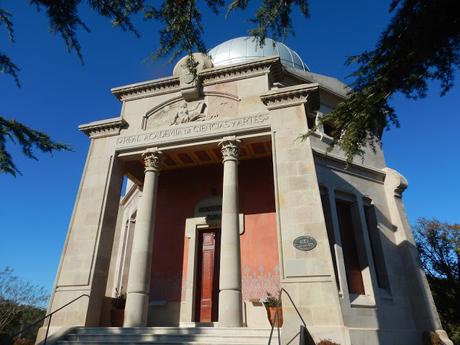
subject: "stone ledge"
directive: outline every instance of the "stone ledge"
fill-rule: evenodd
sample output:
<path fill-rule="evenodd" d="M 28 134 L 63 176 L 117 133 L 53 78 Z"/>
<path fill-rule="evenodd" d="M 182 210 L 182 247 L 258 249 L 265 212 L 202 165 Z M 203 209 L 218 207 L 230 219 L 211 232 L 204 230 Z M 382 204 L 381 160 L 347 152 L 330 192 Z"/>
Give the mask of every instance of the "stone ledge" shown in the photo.
<path fill-rule="evenodd" d="M 86 134 L 89 137 L 93 139 L 111 136 L 119 135 L 122 128 L 126 125 L 126 121 L 121 118 L 112 118 L 110 119 L 95 121 L 87 124 L 83 124 L 79 126 L 79 130 Z"/>
<path fill-rule="evenodd" d="M 318 109 L 320 104 L 319 93 L 319 83 L 313 83 L 311 84 L 304 84 L 295 86 L 285 87 L 277 89 L 273 89 L 261 95 L 260 97 L 265 106 L 270 110 L 288 107 L 306 103 L 308 102 L 310 110 Z"/>
<path fill-rule="evenodd" d="M 253 76 L 253 75 L 270 73 L 275 80 L 280 79 L 282 68 L 279 56 L 272 56 L 274 57 L 263 58 L 252 61 L 226 66 L 209 68 L 199 72 L 198 76 L 202 81 L 204 87 L 218 82 L 240 79 L 246 76 Z M 180 90 L 180 82 L 179 77 L 169 77 L 112 88 L 111 92 L 121 101 L 133 100 L 150 96 L 173 92 Z"/>
<path fill-rule="evenodd" d="M 132 100 L 145 97 L 147 96 L 161 94 L 167 92 L 178 91 L 180 82 L 179 81 L 179 77 L 167 77 L 159 79 L 132 84 L 111 89 L 112 94 L 116 96 L 120 101 Z"/>
<path fill-rule="evenodd" d="M 234 64 L 228 66 L 216 67 L 204 70 L 198 74 L 203 80 L 203 86 L 211 85 L 217 82 L 228 81 L 243 78 L 241 77 L 269 73 L 273 74 L 273 78 L 277 80 L 280 77 L 282 68 L 279 56 L 272 56 L 274 57 L 263 58 L 243 63 Z"/>

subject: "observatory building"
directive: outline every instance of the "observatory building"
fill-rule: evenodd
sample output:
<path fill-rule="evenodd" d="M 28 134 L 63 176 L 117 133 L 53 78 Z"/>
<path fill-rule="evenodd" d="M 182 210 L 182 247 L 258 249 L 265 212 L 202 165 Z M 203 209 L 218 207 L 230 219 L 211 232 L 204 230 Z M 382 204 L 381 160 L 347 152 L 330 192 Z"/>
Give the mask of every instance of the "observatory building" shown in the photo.
<path fill-rule="evenodd" d="M 298 138 L 346 97 L 350 89 L 337 79 L 312 72 L 295 51 L 283 44 L 267 39 L 263 49 L 250 37 L 241 37 L 224 42 L 209 51 L 209 55 L 194 54 L 198 70 L 195 76 L 184 66 L 185 57 L 175 67 L 172 76 L 114 88 L 111 93 L 121 101 L 120 116 L 81 125 L 79 129 L 90 138 L 89 150 L 49 306 L 49 312 L 78 299 L 52 316 L 49 332 L 53 339 L 106 342 L 163 342 L 209 344 L 266 344 L 271 328 L 264 303 L 270 294 L 276 297 L 281 290 L 283 323 L 280 329 L 281 343 L 299 342 L 299 326 L 305 323 L 307 332 L 316 343 L 328 339 L 340 345 L 421 344 L 423 331 L 435 331 L 446 340 L 424 273 L 418 265 L 415 245 L 401 199 L 408 182 L 401 174 L 387 166 L 380 148 L 366 150 L 364 155 L 347 166 L 344 154 L 337 147 L 329 152 L 331 125 L 323 124 L 306 141 Z M 112 300 L 120 290 L 127 295 L 122 328 L 110 328 Z M 44 338 L 48 323 L 40 329 L 38 341 Z"/>

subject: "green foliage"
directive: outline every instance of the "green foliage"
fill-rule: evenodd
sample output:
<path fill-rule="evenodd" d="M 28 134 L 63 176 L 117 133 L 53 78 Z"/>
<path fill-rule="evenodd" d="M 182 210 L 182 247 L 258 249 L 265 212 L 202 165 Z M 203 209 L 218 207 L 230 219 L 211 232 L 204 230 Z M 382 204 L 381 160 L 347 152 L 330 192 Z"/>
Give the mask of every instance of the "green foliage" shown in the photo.
<path fill-rule="evenodd" d="M 14 163 L 11 155 L 8 151 L 6 143 L 8 139 L 20 145 L 23 153 L 29 158 L 37 159 L 32 150 L 33 147 L 43 152 L 49 152 L 65 150 L 70 150 L 70 146 L 54 141 L 44 133 L 30 128 L 19 122 L 0 117 L 0 173 L 8 173 L 14 176 L 20 172 Z M 74 50 L 83 64 L 83 56 L 76 32 L 79 27 L 89 30 L 78 14 L 78 7 L 82 0 L 58 0 L 54 1 L 44 0 L 31 0 L 30 4 L 35 6 L 39 10 L 45 10 L 50 22 L 50 31 L 54 34 L 60 34 L 64 40 L 68 51 Z M 138 35 L 131 21 L 130 16 L 142 10 L 144 1 L 140 0 L 89 0 L 88 4 L 97 14 L 111 19 L 113 25 L 133 32 Z M 0 51 L 0 73 L 8 74 L 13 77 L 18 87 L 20 86 L 18 73 L 19 69 L 8 56 Z M 5 10 L 0 8 L 0 26 L 5 25 L 10 41 L 14 43 L 14 28 L 11 14 Z"/>
<path fill-rule="evenodd" d="M 123 293 L 121 288 L 119 291 L 116 287 L 115 292 L 115 296 L 111 301 L 112 306 L 116 309 L 124 309 L 126 304 L 126 293 Z"/>
<path fill-rule="evenodd" d="M 419 251 L 422 264 L 429 278 L 438 279 L 444 279 L 453 284 L 460 284 L 460 263 L 459 259 L 460 253 L 460 224 L 453 224 L 443 223 L 436 219 L 431 219 L 419 218 L 414 228 L 417 247 Z"/>
<path fill-rule="evenodd" d="M 36 6 L 37 10 L 45 9 L 50 22 L 50 31 L 54 34 L 58 33 L 62 36 L 69 51 L 75 50 L 81 61 L 83 60 L 80 43 L 77 38 L 76 31 L 80 26 L 89 32 L 90 30 L 79 16 L 78 8 L 82 1 L 80 0 L 57 0 L 53 1 L 45 0 L 31 0 L 30 3 Z M 103 17 L 109 18 L 114 26 L 118 26 L 124 31 L 129 30 L 138 34 L 133 25 L 130 18 L 133 14 L 137 13 L 142 9 L 144 0 L 90 0 L 87 1 L 90 8 Z"/>
<path fill-rule="evenodd" d="M 46 291 L 41 287 L 23 280 L 16 276 L 11 268 L 5 267 L 0 273 L 0 343 L 10 343 L 17 334 L 24 328 L 45 315 L 44 305 L 48 299 Z M 39 324 L 37 327 L 33 327 L 21 333 L 20 338 L 20 342 L 27 342 L 27 340 L 35 340 Z"/>
<path fill-rule="evenodd" d="M 423 218 L 419 218 L 414 228 L 414 234 L 422 265 L 427 275 L 428 281 L 444 328 L 455 344 L 460 344 L 460 259 L 460 224 L 453 224 L 443 223 L 435 219 L 430 220 Z"/>
<path fill-rule="evenodd" d="M 30 128 L 25 125 L 14 120 L 8 120 L 0 116 L 0 173 L 8 173 L 14 176 L 20 172 L 14 163 L 11 155 L 7 150 L 7 139 L 20 145 L 22 149 L 23 154 L 28 157 L 33 159 L 37 159 L 33 151 L 34 147 L 43 152 L 49 152 L 65 150 L 70 150 L 70 146 L 53 141 L 47 134 L 41 132 Z"/>
<path fill-rule="evenodd" d="M 250 20 L 257 26 L 249 31 L 250 35 L 254 36 L 258 39 L 261 46 L 263 45 L 266 38 L 270 33 L 274 40 L 285 39 L 288 34 L 293 34 L 291 16 L 293 5 L 297 6 L 300 12 L 305 18 L 309 18 L 309 8 L 307 0 L 289 0 L 285 1 L 273 0 L 263 0 L 260 6 L 257 10 L 255 16 L 256 17 Z M 229 13 L 236 9 L 245 10 L 248 4 L 248 0 L 233 0 L 228 7 Z"/>
<path fill-rule="evenodd" d="M 0 73 L 10 74 L 14 79 L 17 85 L 20 86 L 18 75 L 19 69 L 11 60 L 8 56 L 1 52 L 0 53 Z M 0 8 L 0 28 L 3 24 L 6 28 L 10 42 L 14 42 L 15 39 L 14 34 L 13 23 L 11 20 L 11 14 L 5 10 Z"/>
<path fill-rule="evenodd" d="M 444 345 L 444 344 L 437 333 L 432 331 L 428 332 L 424 332 L 423 337 L 424 345 Z"/>
<path fill-rule="evenodd" d="M 363 155 L 363 148 L 367 145 L 373 146 L 381 141 L 384 130 L 393 126 L 399 126 L 397 115 L 389 103 L 391 96 L 399 92 L 413 99 L 425 97 L 428 87 L 428 81 L 437 80 L 441 82 L 441 95 L 443 95 L 452 87 L 454 79 L 454 69 L 460 67 L 460 2 L 453 0 L 425 1 L 421 0 L 392 0 L 390 11 L 394 12 L 393 18 L 377 43 L 375 49 L 349 58 L 347 64 L 358 64 L 358 69 L 352 74 L 354 91 L 349 95 L 349 99 L 341 104 L 332 112 L 321 119 L 333 124 L 335 128 L 332 145 L 338 144 L 345 152 L 349 162 L 357 155 Z M 311 134 L 311 130 L 304 138 Z"/>
<path fill-rule="evenodd" d="M 263 302 L 266 307 L 277 307 L 281 306 L 281 299 L 278 297 L 272 295 L 271 293 L 267 292 L 267 296 L 264 302 Z"/>
<path fill-rule="evenodd" d="M 384 130 L 399 125 L 398 118 L 390 102 L 392 96 L 399 91 L 411 99 L 426 96 L 429 80 L 436 80 L 441 82 L 441 96 L 453 86 L 455 68 L 460 67 L 460 3 L 455 0 L 426 1 L 422 0 L 393 0 L 390 7 L 393 17 L 377 43 L 375 49 L 349 58 L 347 64 L 357 64 L 357 70 L 352 74 L 354 91 L 349 94 L 349 98 L 320 120 L 334 126 L 331 148 L 336 145 L 343 149 L 350 163 L 355 155 L 363 155 L 365 146 L 369 145 L 373 148 L 380 144 Z M 188 54 L 187 67 L 196 76 L 196 62 L 193 58 L 192 52 L 207 52 L 202 37 L 203 29 L 201 9 L 196 0 L 165 0 L 158 2 L 143 0 L 88 0 L 89 7 L 98 14 L 111 20 L 113 25 L 139 35 L 131 20 L 132 15 L 143 13 L 145 19 L 161 22 L 159 48 L 152 54 L 153 58 L 170 56 L 171 61 L 182 54 Z M 293 9 L 297 8 L 304 17 L 309 17 L 308 0 L 262 0 L 251 21 L 254 25 L 250 32 L 262 46 L 269 35 L 276 39 L 282 39 L 293 33 L 291 17 Z M 83 0 L 31 0 L 38 10 L 45 10 L 50 20 L 50 31 L 61 35 L 68 50 L 76 52 L 82 62 L 83 56 L 76 32 L 79 27 L 89 30 L 77 11 Z M 8 56 L 0 52 L 0 73 L 10 74 L 19 86 L 19 69 Z M 10 40 L 14 42 L 14 31 L 10 13 L 0 8 L 0 24 L 6 27 Z M 246 9 L 250 0 L 232 0 L 227 7 L 227 15 L 233 11 Z M 203 3 L 217 13 L 227 4 L 224 0 L 207 0 Z M 5 149 L 3 154 L 6 165 L 0 172 L 12 173 L 17 171 Z M 44 145 L 50 152 L 64 147 L 48 139 L 48 145 Z M 316 128 L 302 136 L 307 138 Z"/>
<path fill-rule="evenodd" d="M 329 339 L 324 339 L 320 341 L 317 345 L 340 345 L 336 343 Z"/>

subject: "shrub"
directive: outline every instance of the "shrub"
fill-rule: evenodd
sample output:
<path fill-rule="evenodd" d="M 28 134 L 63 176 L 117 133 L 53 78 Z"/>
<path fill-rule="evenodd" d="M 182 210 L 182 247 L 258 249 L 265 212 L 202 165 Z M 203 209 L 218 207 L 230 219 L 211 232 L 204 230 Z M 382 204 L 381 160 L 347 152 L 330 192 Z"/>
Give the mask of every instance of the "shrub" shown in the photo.
<path fill-rule="evenodd" d="M 34 344 L 34 340 L 33 339 L 23 338 L 19 338 L 15 340 L 13 345 L 32 345 Z"/>
<path fill-rule="evenodd" d="M 336 343 L 329 339 L 324 339 L 320 341 L 317 345 L 340 345 Z"/>
<path fill-rule="evenodd" d="M 281 306 L 281 302 L 280 298 L 277 297 L 272 295 L 271 293 L 267 292 L 267 296 L 264 302 L 263 302 L 266 307 L 277 307 Z"/>
<path fill-rule="evenodd" d="M 115 297 L 113 298 L 112 299 L 111 303 L 115 310 L 116 309 L 123 309 L 125 308 L 126 300 L 126 293 L 123 293 L 122 290 L 115 289 Z"/>
<path fill-rule="evenodd" d="M 425 331 L 423 334 L 424 345 L 445 345 L 442 341 L 437 333 L 433 331 Z"/>

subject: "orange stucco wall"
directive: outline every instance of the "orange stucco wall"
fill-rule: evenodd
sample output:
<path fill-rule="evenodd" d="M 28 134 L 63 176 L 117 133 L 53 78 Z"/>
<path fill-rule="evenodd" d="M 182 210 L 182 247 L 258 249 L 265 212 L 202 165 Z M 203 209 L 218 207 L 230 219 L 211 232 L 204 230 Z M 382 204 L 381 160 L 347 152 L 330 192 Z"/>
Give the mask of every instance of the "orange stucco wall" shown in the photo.
<path fill-rule="evenodd" d="M 156 214 L 155 234 L 152 263 L 151 300 L 181 301 L 184 296 L 188 251 L 188 240 L 185 236 L 185 222 L 186 218 L 194 217 L 194 207 L 200 201 L 214 195 L 221 195 L 222 190 L 222 165 L 217 165 L 162 172 L 159 179 L 158 200 Z M 270 157 L 256 160 L 241 161 L 239 168 L 239 192 L 240 212 L 245 215 L 245 231 L 241 238 L 241 250 L 243 295 L 244 299 L 265 297 L 267 291 L 274 292 L 279 286 L 278 257 L 272 163 Z"/>

